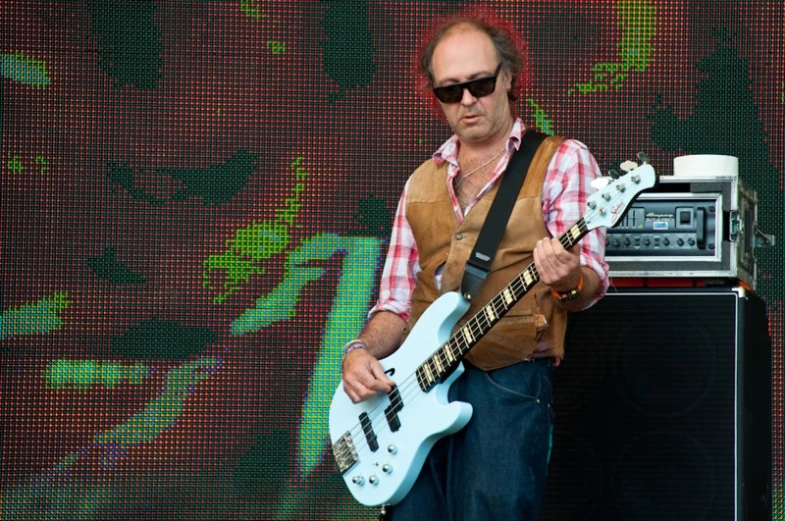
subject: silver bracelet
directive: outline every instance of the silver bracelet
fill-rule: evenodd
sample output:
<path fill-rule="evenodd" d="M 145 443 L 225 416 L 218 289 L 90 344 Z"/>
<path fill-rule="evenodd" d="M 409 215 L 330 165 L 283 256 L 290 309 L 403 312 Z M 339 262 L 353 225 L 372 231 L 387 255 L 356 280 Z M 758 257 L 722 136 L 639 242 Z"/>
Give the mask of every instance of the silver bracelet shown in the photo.
<path fill-rule="evenodd" d="M 343 350 L 344 354 L 344 357 L 353 351 L 359 349 L 363 349 L 367 350 L 367 345 L 361 340 L 356 339 L 349 342 L 345 345 Z"/>

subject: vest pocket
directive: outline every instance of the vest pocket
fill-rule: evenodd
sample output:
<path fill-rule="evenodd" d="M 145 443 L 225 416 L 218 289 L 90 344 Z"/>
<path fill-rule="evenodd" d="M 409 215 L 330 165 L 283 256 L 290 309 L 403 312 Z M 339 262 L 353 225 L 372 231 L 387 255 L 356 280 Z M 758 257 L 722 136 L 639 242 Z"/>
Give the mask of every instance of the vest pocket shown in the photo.
<path fill-rule="evenodd" d="M 538 327 L 538 317 L 542 317 L 542 315 L 534 314 L 515 314 L 515 310 L 511 310 L 494 325 L 488 332 L 483 340 L 487 339 L 500 345 L 507 345 L 516 346 L 522 343 L 527 343 L 539 338 Z"/>
<path fill-rule="evenodd" d="M 467 358 L 475 365 L 481 369 L 488 370 L 510 365 L 527 359 L 533 352 L 539 338 L 542 334 L 538 326 L 543 323 L 544 316 L 537 314 L 517 314 L 512 310 L 493 327 L 486 334 L 470 352 Z"/>

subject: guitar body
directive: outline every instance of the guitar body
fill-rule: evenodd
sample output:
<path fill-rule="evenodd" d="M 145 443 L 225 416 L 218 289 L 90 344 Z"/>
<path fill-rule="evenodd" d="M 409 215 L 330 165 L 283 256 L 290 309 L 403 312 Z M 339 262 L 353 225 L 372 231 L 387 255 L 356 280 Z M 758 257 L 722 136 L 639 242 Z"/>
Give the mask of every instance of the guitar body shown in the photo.
<path fill-rule="evenodd" d="M 380 394 L 356 405 L 351 401 L 340 384 L 336 391 L 330 409 L 329 430 L 334 449 L 349 431 L 357 460 L 343 472 L 343 478 L 355 499 L 366 506 L 390 505 L 398 503 L 412 487 L 432 446 L 441 438 L 458 431 L 468 423 L 472 413 L 472 406 L 463 402 L 448 402 L 448 388 L 464 372 L 461 364 L 441 383 L 437 384 L 427 392 L 422 392 L 415 376 L 416 369 L 441 345 L 450 337 L 453 328 L 469 307 L 469 303 L 459 293 L 446 293 L 434 302 L 426 311 L 398 350 L 379 362 L 396 385 L 397 394 Z M 403 405 L 395 414 L 401 425 L 393 432 L 385 411 L 391 404 L 391 400 Z M 362 414 L 366 413 L 379 448 L 373 449 L 361 424 Z"/>

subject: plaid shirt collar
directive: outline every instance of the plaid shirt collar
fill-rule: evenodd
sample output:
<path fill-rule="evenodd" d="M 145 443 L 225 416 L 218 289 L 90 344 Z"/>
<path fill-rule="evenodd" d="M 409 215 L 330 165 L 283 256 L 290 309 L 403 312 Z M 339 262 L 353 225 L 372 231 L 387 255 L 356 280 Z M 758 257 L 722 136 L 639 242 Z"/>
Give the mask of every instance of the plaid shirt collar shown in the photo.
<path fill-rule="evenodd" d="M 437 166 L 446 161 L 451 165 L 449 177 L 454 177 L 459 169 L 458 160 L 459 144 L 458 136 L 454 134 L 433 153 L 432 158 Z M 510 144 L 515 150 L 519 149 L 521 138 L 525 130 L 525 127 L 520 118 L 516 118 L 508 140 L 507 153 L 509 154 L 511 149 Z"/>

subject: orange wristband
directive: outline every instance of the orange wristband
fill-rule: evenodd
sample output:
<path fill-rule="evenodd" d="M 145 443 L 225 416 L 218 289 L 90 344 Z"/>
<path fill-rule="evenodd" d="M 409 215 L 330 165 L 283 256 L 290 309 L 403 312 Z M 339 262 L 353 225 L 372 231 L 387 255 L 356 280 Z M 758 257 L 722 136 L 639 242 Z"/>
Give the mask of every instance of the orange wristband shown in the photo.
<path fill-rule="evenodd" d="M 561 293 L 551 288 L 551 292 L 554 297 L 561 302 L 567 302 L 575 299 L 579 297 L 581 293 L 583 286 L 584 281 L 582 273 L 580 273 L 580 278 L 577 287 L 569 291 Z"/>

